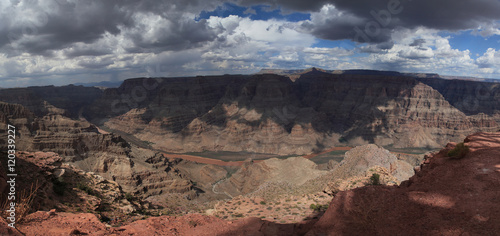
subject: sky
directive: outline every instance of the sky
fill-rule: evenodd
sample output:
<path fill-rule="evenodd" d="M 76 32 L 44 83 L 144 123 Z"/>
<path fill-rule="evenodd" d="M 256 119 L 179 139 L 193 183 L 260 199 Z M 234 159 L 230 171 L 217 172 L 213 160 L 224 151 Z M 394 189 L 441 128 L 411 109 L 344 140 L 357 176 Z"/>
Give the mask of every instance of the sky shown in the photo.
<path fill-rule="evenodd" d="M 118 81 L 135 77 L 159 77 L 257 73 L 262 68 L 295 69 L 318 67 L 325 69 L 364 69 L 387 70 L 500 79 L 500 0 L 492 0 L 306 0 L 44 0 L 0 0 L 0 87 L 19 87 L 41 85 L 60 85 L 106 81 Z"/>

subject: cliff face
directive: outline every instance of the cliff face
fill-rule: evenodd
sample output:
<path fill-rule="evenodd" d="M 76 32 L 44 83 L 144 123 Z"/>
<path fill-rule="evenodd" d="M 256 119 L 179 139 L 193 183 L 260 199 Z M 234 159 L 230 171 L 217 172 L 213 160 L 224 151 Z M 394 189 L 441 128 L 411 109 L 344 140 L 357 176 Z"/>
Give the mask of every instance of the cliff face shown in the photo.
<path fill-rule="evenodd" d="M 181 162 L 174 162 L 160 156 L 162 164 L 146 162 L 149 159 L 159 155 L 155 152 L 133 147 L 119 136 L 101 131 L 94 125 L 84 120 L 75 120 L 64 116 L 65 110 L 57 108 L 45 102 L 41 108 L 46 114 L 42 116 L 36 116 L 30 110 L 19 104 L 11 104 L 0 102 L 0 124 L 2 137 L 0 145 L 6 148 L 7 132 L 7 125 L 12 123 L 16 128 L 16 151 L 31 151 L 54 152 L 64 157 L 64 163 L 70 163 L 82 170 L 99 174 L 107 179 L 116 181 L 127 192 L 132 192 L 145 197 L 167 193 L 173 193 L 188 194 L 193 187 L 188 173 L 181 176 L 177 167 Z"/>
<path fill-rule="evenodd" d="M 459 80 L 436 79 L 426 78 L 418 78 L 416 79 L 430 86 L 441 93 L 448 102 L 461 111 L 468 115 L 474 115 L 482 113 L 496 116 L 498 123 L 498 118 L 500 114 L 500 83 Z"/>
<path fill-rule="evenodd" d="M 83 108 L 91 104 L 102 95 L 102 91 L 99 88 L 68 85 L 70 86 L 65 86 L 57 87 L 53 86 L 35 87 L 22 88 L 6 89 L 2 89 L 0 93 L 0 101 L 11 103 L 20 104 L 32 111 L 35 115 L 39 116 L 47 114 L 48 112 L 46 105 L 47 103 L 52 105 L 57 108 L 62 109 L 65 115 L 72 118 L 78 118 L 81 114 Z"/>
<path fill-rule="evenodd" d="M 0 102 L 0 138 L 1 136 L 0 145 L 1 150 L 7 150 L 8 130 L 8 124 L 15 126 L 16 135 L 16 139 L 15 139 L 17 147 L 27 147 L 31 145 L 31 141 L 25 138 L 31 135 L 32 126 L 31 124 L 35 117 L 31 111 L 24 107 L 20 105 L 16 104 L 12 104 Z"/>
<path fill-rule="evenodd" d="M 95 124 L 104 125 L 111 129 L 124 132 L 149 143 L 155 148 L 173 152 L 222 151 L 242 151 L 288 155 L 309 153 L 336 145 L 343 141 L 352 146 L 369 143 L 399 147 L 438 147 L 450 140 L 461 140 L 468 133 L 479 131 L 497 131 L 500 120 L 500 102 L 498 98 L 499 84 L 473 81 L 446 80 L 416 75 L 405 75 L 393 72 L 377 73 L 366 71 L 329 72 L 313 69 L 305 71 L 292 71 L 293 81 L 287 71 L 280 72 L 283 76 L 274 74 L 238 75 L 180 78 L 140 78 L 126 80 L 119 88 L 103 90 L 76 86 L 54 87 L 36 87 L 2 90 L 0 100 L 21 104 L 40 117 L 49 114 L 56 114 L 74 118 L 83 116 Z"/>
<path fill-rule="evenodd" d="M 354 139 L 359 136 L 366 141 L 383 145 L 392 144 L 396 147 L 423 147 L 428 146 L 437 147 L 443 144 L 448 140 L 465 137 L 465 134 L 482 129 L 492 131 L 499 126 L 491 117 L 485 116 L 473 118 L 468 117 L 457 109 L 449 104 L 439 92 L 426 85 L 408 77 L 347 75 L 333 76 L 328 74 L 316 75 L 305 74 L 298 81 L 304 89 L 304 101 L 317 110 L 326 113 L 337 132 L 343 133 L 346 139 Z"/>
<path fill-rule="evenodd" d="M 86 117 L 92 121 L 133 135 L 139 139 L 153 143 L 153 147 L 174 152 L 203 151 L 243 151 L 279 154 L 304 154 L 339 144 L 339 137 L 352 145 L 372 143 L 397 147 L 438 147 L 450 140 L 461 140 L 468 133 L 479 131 L 496 131 L 499 126 L 495 113 L 500 105 L 491 99 L 492 108 L 485 109 L 485 114 L 466 114 L 453 105 L 436 89 L 412 77 L 393 74 L 381 74 L 375 75 L 350 73 L 334 74 L 313 70 L 302 74 L 293 82 L 287 77 L 270 74 L 262 74 L 250 76 L 232 76 L 154 79 L 133 79 L 125 81 L 120 88 L 106 90 L 104 95 L 85 111 Z"/>

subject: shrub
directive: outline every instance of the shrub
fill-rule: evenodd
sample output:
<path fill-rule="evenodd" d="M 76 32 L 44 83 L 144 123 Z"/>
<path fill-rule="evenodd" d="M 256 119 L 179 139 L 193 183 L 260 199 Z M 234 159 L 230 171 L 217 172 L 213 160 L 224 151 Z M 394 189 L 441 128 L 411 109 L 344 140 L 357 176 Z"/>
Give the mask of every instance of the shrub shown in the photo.
<path fill-rule="evenodd" d="M 374 173 L 370 178 L 370 184 L 373 185 L 380 185 L 380 175 L 376 173 Z"/>
<path fill-rule="evenodd" d="M 84 183 L 78 183 L 77 186 L 77 188 L 85 192 L 89 195 L 94 195 L 94 193 L 93 189 Z"/>
<path fill-rule="evenodd" d="M 104 223 L 108 223 L 112 221 L 112 219 L 104 215 L 100 214 L 100 221 Z"/>
<path fill-rule="evenodd" d="M 53 191 L 58 195 L 63 196 L 67 186 L 67 183 L 62 180 L 63 179 L 57 178 L 52 180 L 53 186 Z"/>
<path fill-rule="evenodd" d="M 469 147 L 464 145 L 463 141 L 462 143 L 458 143 L 455 148 L 449 151 L 447 155 L 448 155 L 448 157 L 460 159 L 466 156 L 466 155 L 469 151 Z"/>
<path fill-rule="evenodd" d="M 36 193 L 40 186 L 37 180 L 36 182 L 31 185 L 30 189 L 25 189 L 20 192 L 15 201 L 16 205 L 15 214 L 16 222 L 23 222 L 26 216 L 30 211 L 34 200 L 36 196 Z M 5 197 L 5 201 L 1 203 L 0 210 L 0 216 L 4 218 L 8 217 L 8 211 L 10 208 L 11 201 L 6 198 Z"/>
<path fill-rule="evenodd" d="M 310 209 L 311 209 L 315 211 L 325 211 L 327 210 L 329 205 L 327 204 L 322 205 L 318 204 L 312 204 L 310 205 Z"/>
<path fill-rule="evenodd" d="M 134 200 L 134 196 L 130 193 L 126 193 L 125 195 L 125 199 L 129 201 L 130 202 Z"/>
<path fill-rule="evenodd" d="M 265 201 L 261 201 L 260 203 L 261 205 L 265 205 L 267 203 Z"/>

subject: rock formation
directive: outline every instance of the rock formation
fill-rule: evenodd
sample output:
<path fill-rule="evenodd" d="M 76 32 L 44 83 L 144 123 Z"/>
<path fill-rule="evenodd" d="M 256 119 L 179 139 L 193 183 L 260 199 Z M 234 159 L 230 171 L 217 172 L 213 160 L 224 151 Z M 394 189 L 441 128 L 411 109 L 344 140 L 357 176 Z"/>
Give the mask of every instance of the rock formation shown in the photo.
<path fill-rule="evenodd" d="M 58 153 L 65 161 L 82 170 L 89 172 L 93 172 L 119 184 L 125 192 L 137 194 L 144 198 L 151 196 L 174 193 L 179 194 L 184 194 L 190 198 L 198 196 L 193 190 L 192 171 L 188 168 L 181 172 L 177 167 L 187 165 L 186 161 L 170 160 L 156 152 L 140 148 L 130 144 L 115 134 L 102 132 L 94 125 L 84 120 L 76 120 L 65 116 L 66 111 L 55 107 L 44 101 L 43 115 L 38 116 L 28 109 L 21 105 L 0 102 L 0 132 L 4 137 L 1 142 L 2 147 L 6 147 L 7 133 L 7 123 L 16 126 L 16 151 L 37 151 Z M 211 190 L 211 184 L 221 178 L 214 171 L 212 179 L 197 178 L 198 182 L 205 185 L 205 191 Z M 222 170 L 224 177 L 226 172 Z"/>
<path fill-rule="evenodd" d="M 335 73 L 313 69 L 305 72 L 297 72 L 299 76 L 292 81 L 288 77 L 272 74 L 262 74 L 247 76 L 196 77 L 192 78 L 134 79 L 126 80 L 119 88 L 106 90 L 103 96 L 83 113 L 89 120 L 132 135 L 139 139 L 152 143 L 153 148 L 174 152 L 203 151 L 241 151 L 287 155 L 292 154 L 306 154 L 339 144 L 339 137 L 352 145 L 372 143 L 397 147 L 439 147 L 450 141 L 463 139 L 466 134 L 477 131 L 495 131 L 499 128 L 496 114 L 499 109 L 492 95 L 484 114 L 472 113 L 453 106 L 458 101 L 465 102 L 467 97 L 453 100 L 451 95 L 445 97 L 437 90 L 412 75 L 392 73 L 373 73 L 369 71 Z M 455 94 L 463 91 L 456 89 Z"/>
<path fill-rule="evenodd" d="M 396 235 L 409 235 L 494 235 L 500 231 L 500 224 L 496 219 L 500 218 L 497 190 L 500 186 L 498 170 L 498 159 L 500 155 L 500 133 L 478 133 L 466 137 L 465 142 L 471 151 L 462 159 L 454 159 L 446 155 L 456 145 L 452 143 L 439 152 L 427 156 L 420 169 L 409 181 L 404 182 L 399 186 L 369 186 L 337 193 L 323 216 L 319 220 L 313 219 L 298 223 L 288 224 L 279 224 L 255 218 L 246 218 L 230 221 L 226 221 L 213 216 L 194 214 L 177 217 L 170 216 L 152 217 L 118 227 L 108 228 L 92 214 L 76 214 L 53 212 L 39 212 L 29 215 L 26 222 L 17 228 L 26 235 L 35 235 L 40 232 L 49 232 L 58 234 L 125 235 L 309 235 Z"/>
<path fill-rule="evenodd" d="M 344 160 L 340 163 L 338 167 L 333 170 L 333 175 L 339 179 L 344 179 L 356 176 L 364 175 L 365 172 L 371 168 L 377 166 L 382 167 L 389 171 L 390 174 L 395 177 L 398 182 L 407 180 L 414 175 L 413 166 L 409 163 L 399 159 L 389 151 L 372 144 L 360 146 L 354 148 L 347 152 L 346 152 Z"/>
<path fill-rule="evenodd" d="M 316 179 L 329 172 L 318 170 L 315 163 L 302 157 L 293 157 L 282 160 L 275 158 L 256 163 L 248 162 L 243 165 L 238 171 L 222 182 L 217 185 L 214 191 L 227 193 L 231 196 L 245 195 L 257 191 L 259 196 L 270 194 L 265 191 L 275 191 L 274 195 L 279 195 L 279 188 L 284 188 L 290 191 L 308 183 L 308 181 Z"/>
<path fill-rule="evenodd" d="M 500 230 L 500 224 L 495 220 L 499 217 L 496 191 L 499 187 L 497 165 L 500 154 L 500 133 L 477 133 L 466 138 L 466 145 L 470 148 L 470 152 L 460 160 L 449 158 L 446 153 L 456 146 L 452 143 L 438 153 L 428 156 L 418 172 L 410 180 L 403 183 L 398 187 L 367 187 L 341 192 L 335 196 L 324 216 L 318 221 L 307 235 L 319 235 L 324 234 L 341 235 L 366 234 L 397 235 L 404 231 L 406 235 L 485 235 L 494 234 Z"/>
<path fill-rule="evenodd" d="M 36 115 L 41 117 L 54 112 L 73 119 L 84 117 L 93 124 L 106 126 L 112 130 L 119 131 L 146 142 L 156 149 L 173 152 L 225 151 L 242 151 L 285 155 L 294 154 L 306 154 L 338 145 L 341 139 L 351 146 L 373 143 L 383 146 L 390 145 L 397 147 L 439 147 L 451 140 L 457 141 L 463 139 L 466 134 L 478 131 L 495 131 L 499 129 L 500 113 L 498 94 L 499 83 L 440 79 L 438 75 L 405 74 L 393 72 L 361 70 L 347 71 L 328 71 L 312 68 L 307 70 L 272 70 L 253 75 L 233 75 L 180 78 L 139 78 L 126 80 L 119 88 L 112 88 L 104 90 L 79 86 L 15 88 L 2 90 L 0 100 L 23 105 Z"/>

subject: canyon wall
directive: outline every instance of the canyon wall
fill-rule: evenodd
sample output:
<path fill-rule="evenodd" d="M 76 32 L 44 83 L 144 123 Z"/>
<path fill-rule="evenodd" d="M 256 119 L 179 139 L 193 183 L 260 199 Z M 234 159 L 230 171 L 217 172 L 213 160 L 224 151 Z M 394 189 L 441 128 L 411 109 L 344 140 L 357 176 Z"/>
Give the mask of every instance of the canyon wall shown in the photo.
<path fill-rule="evenodd" d="M 1 90 L 0 101 L 21 104 L 35 115 L 42 117 L 50 113 L 74 119 L 83 118 L 96 125 L 127 134 L 137 140 L 136 145 L 147 144 L 155 149 L 172 152 L 226 151 L 288 155 L 309 153 L 340 145 L 358 145 L 373 143 L 383 146 L 391 145 L 397 148 L 417 147 L 436 148 L 451 140 L 456 141 L 464 138 L 466 134 L 478 131 L 495 131 L 499 130 L 500 112 L 499 83 L 440 79 L 438 75 L 403 74 L 394 72 L 358 71 L 326 71 L 313 68 L 306 70 L 272 70 L 253 75 L 232 75 L 179 78 L 145 78 L 127 79 L 120 87 L 103 90 L 79 86 L 15 88 Z M 38 141 L 43 144 L 43 126 Z"/>
<path fill-rule="evenodd" d="M 84 115 L 91 121 L 114 130 L 125 132 L 150 143 L 154 148 L 173 152 L 208 151 L 243 151 L 286 155 L 291 154 L 304 154 L 339 145 L 341 141 L 348 145 L 372 143 L 402 148 L 411 147 L 438 147 L 450 140 L 461 140 L 466 134 L 477 131 L 498 131 L 498 99 L 491 97 L 488 103 L 477 107 L 480 112 L 472 113 L 452 105 L 467 102 L 467 96 L 453 99 L 452 92 L 462 94 L 462 90 L 450 90 L 446 97 L 428 81 L 420 81 L 414 77 L 389 73 L 372 75 L 368 72 L 358 73 L 329 73 L 313 69 L 301 74 L 293 81 L 287 76 L 268 74 L 155 79 L 143 78 L 126 80 L 119 88 L 106 90 L 103 96 L 85 110 Z"/>

